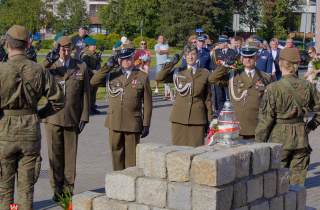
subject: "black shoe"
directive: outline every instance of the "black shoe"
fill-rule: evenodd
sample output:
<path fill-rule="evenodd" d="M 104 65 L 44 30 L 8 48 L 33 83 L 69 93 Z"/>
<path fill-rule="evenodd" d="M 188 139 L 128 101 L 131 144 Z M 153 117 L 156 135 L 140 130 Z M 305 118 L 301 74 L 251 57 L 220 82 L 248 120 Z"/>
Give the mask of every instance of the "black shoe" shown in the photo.
<path fill-rule="evenodd" d="M 93 115 L 97 113 L 93 110 L 93 109 L 92 107 L 90 110 L 90 115 Z"/>
<path fill-rule="evenodd" d="M 52 200 L 56 202 L 60 202 L 58 195 L 57 196 L 58 192 L 57 194 L 56 192 L 52 198 Z M 62 195 L 60 196 L 64 197 L 62 193 L 59 193 L 59 195 Z"/>
<path fill-rule="evenodd" d="M 218 111 L 214 113 L 213 118 L 216 119 L 219 117 L 219 111 Z"/>
<path fill-rule="evenodd" d="M 100 110 L 99 112 L 96 108 L 92 108 L 92 109 L 96 114 L 100 114 Z"/>

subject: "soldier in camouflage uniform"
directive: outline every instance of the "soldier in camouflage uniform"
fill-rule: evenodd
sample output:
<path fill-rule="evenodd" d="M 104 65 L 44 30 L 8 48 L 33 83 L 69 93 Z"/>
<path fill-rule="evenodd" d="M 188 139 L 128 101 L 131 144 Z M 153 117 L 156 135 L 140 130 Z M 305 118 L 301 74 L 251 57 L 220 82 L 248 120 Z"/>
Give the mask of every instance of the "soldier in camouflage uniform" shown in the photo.
<path fill-rule="evenodd" d="M 95 52 L 96 48 L 96 39 L 92 39 L 89 37 L 87 38 L 86 38 L 84 42 L 85 42 L 86 46 L 80 54 L 80 56 L 79 56 L 82 61 L 86 63 L 90 70 L 89 73 L 89 78 L 90 80 L 97 71 L 97 57 Z M 91 85 L 90 86 L 90 114 L 100 114 L 100 110 L 99 112 L 95 107 L 96 99 L 96 95 L 98 88 Z"/>
<path fill-rule="evenodd" d="M 9 54 L 9 60 L 5 63 L 0 64 L 0 99 L 1 103 L 0 128 L 0 210 L 9 209 L 9 205 L 13 203 L 15 176 L 17 176 L 17 184 L 19 209 L 28 210 L 34 209 L 33 202 L 34 185 L 37 181 L 40 170 L 41 160 L 40 154 L 41 144 L 40 119 L 54 114 L 64 107 L 64 97 L 62 91 L 57 83 L 47 70 L 36 63 L 25 58 L 26 53 L 25 49 L 28 45 L 29 35 L 28 31 L 24 27 L 17 25 L 13 25 L 8 31 L 6 35 L 6 44 Z M 37 104 L 43 95 L 47 98 L 48 104 L 41 109 L 37 111 Z M 59 59 L 58 52 L 53 52 L 51 59 Z"/>
<path fill-rule="evenodd" d="M 35 48 L 32 44 L 33 39 L 32 36 L 33 35 L 30 31 L 29 35 L 29 39 L 28 43 L 29 43 L 27 48 L 26 51 L 27 49 L 26 57 L 30 60 L 35 61 L 33 62 L 37 62 L 37 57 L 32 55 L 36 54 L 35 53 Z"/>
<path fill-rule="evenodd" d="M 256 141 L 265 142 L 279 143 L 283 144 L 282 162 L 281 166 L 289 168 L 291 172 L 290 179 L 290 185 L 298 185 L 303 186 L 305 182 L 306 174 L 309 166 L 311 149 L 308 145 L 308 130 L 313 130 L 319 125 L 320 119 L 320 105 L 320 95 L 312 84 L 308 80 L 298 79 L 295 73 L 298 68 L 300 57 L 299 53 L 294 49 L 288 48 L 280 51 L 280 68 L 282 73 L 282 77 L 279 81 L 269 84 L 266 89 L 259 110 L 259 122 L 255 132 L 256 134 Z M 316 114 L 313 118 L 307 125 L 304 121 L 304 115 L 308 116 L 307 107 L 311 108 Z"/>

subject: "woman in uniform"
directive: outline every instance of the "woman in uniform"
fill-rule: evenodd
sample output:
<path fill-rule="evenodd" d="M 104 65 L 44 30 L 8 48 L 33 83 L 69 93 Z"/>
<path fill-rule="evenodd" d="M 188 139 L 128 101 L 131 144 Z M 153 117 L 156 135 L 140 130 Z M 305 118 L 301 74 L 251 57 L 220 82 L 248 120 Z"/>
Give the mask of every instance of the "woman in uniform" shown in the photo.
<path fill-rule="evenodd" d="M 207 69 L 197 67 L 198 52 L 196 46 L 192 44 L 187 44 L 184 49 L 184 54 L 183 56 L 187 63 L 187 65 L 180 67 L 174 67 L 179 61 L 180 57 L 176 54 L 170 62 L 165 64 L 164 66 L 156 76 L 155 80 L 160 83 L 174 83 L 176 94 L 176 99 L 174 102 L 170 118 L 171 123 L 172 121 L 172 144 L 176 145 L 197 147 L 203 145 L 206 131 L 206 126 L 212 119 L 213 114 L 212 112 L 211 89 L 208 80 L 210 73 Z"/>
<path fill-rule="evenodd" d="M 303 186 L 305 181 L 307 171 L 309 166 L 311 149 L 308 143 L 308 133 L 316 128 L 320 123 L 320 108 L 320 95 L 313 85 L 307 80 L 297 78 L 296 74 L 299 64 L 300 56 L 297 50 L 292 48 L 287 48 L 280 51 L 280 61 L 279 65 L 282 73 L 282 77 L 279 81 L 269 84 L 266 89 L 259 110 L 259 122 L 255 132 L 256 134 L 256 141 L 263 142 L 281 143 L 283 146 L 282 161 L 281 166 L 289 168 L 291 172 L 290 177 L 290 185 L 298 185 Z M 307 125 L 304 121 L 304 116 L 308 117 L 307 107 L 312 109 L 316 114 Z"/>

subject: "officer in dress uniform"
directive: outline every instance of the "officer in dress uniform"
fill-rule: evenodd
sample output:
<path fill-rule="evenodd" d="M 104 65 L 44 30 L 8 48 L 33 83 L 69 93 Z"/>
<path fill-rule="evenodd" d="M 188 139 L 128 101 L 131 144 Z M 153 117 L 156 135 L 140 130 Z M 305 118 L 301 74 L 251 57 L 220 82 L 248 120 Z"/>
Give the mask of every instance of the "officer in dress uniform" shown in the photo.
<path fill-rule="evenodd" d="M 299 65 L 300 56 L 297 50 L 292 48 L 288 48 L 280 50 L 280 62 L 279 64 L 282 75 L 282 79 L 267 86 L 259 110 L 259 122 L 256 131 L 256 140 L 260 142 L 266 142 L 279 143 L 283 144 L 282 160 L 281 167 L 285 167 L 290 169 L 290 185 L 298 185 L 303 186 L 306 178 L 307 171 L 309 167 L 311 149 L 308 145 L 308 131 L 316 129 L 320 122 L 320 95 L 316 88 L 307 80 L 298 78 L 295 73 Z M 312 119 L 307 125 L 304 121 L 304 115 L 308 116 L 308 107 L 316 113 Z"/>
<path fill-rule="evenodd" d="M 260 45 L 258 53 L 257 52 L 258 59 L 256 63 L 256 67 L 261 71 L 265 72 L 270 75 L 272 75 L 272 69 L 273 61 L 271 53 L 264 49 L 263 48 L 263 40 L 255 40 L 253 41 L 259 42 Z"/>
<path fill-rule="evenodd" d="M 223 61 L 224 61 L 230 56 L 236 57 L 235 56 L 239 53 L 233 49 L 228 48 L 228 36 L 224 35 L 221 35 L 218 41 L 219 45 L 219 49 L 214 50 L 212 54 L 212 58 L 210 63 L 210 67 L 211 71 L 215 71 Z M 214 118 L 218 118 L 221 111 L 226 100 L 226 90 L 223 88 L 216 86 L 215 87 L 215 99 L 217 110 L 214 114 Z"/>
<path fill-rule="evenodd" d="M 160 83 L 174 83 L 177 94 L 177 98 L 174 102 L 170 118 L 171 123 L 172 121 L 172 144 L 176 145 L 197 147 L 203 145 L 206 132 L 206 125 L 212 120 L 213 110 L 212 112 L 211 89 L 211 85 L 208 81 L 210 73 L 208 69 L 197 67 L 198 49 L 192 44 L 187 44 L 184 49 L 184 54 L 183 56 L 187 63 L 188 66 L 174 67 L 179 61 L 179 55 L 176 54 L 170 62 L 165 64 L 165 65 L 156 76 L 155 80 Z"/>
<path fill-rule="evenodd" d="M 85 124 L 89 122 L 89 110 L 90 88 L 89 83 L 88 68 L 86 64 L 79 60 L 71 58 L 72 43 L 70 38 L 66 36 L 62 36 L 57 41 L 61 46 L 59 54 L 60 55 L 59 60 L 53 63 L 47 59 L 40 64 L 45 67 L 50 68 L 50 72 L 55 78 L 63 90 L 66 100 L 66 105 L 60 112 L 45 119 L 44 120 L 48 145 L 48 151 L 50 166 L 50 182 L 53 193 L 54 193 L 53 200 L 58 201 L 57 193 L 62 194 L 64 189 L 67 193 L 67 186 L 72 194 L 73 193 L 76 171 L 76 159 L 78 140 L 78 136 L 84 128 Z"/>
<path fill-rule="evenodd" d="M 254 66 L 257 59 L 256 53 L 257 54 L 259 47 L 259 43 L 253 42 L 247 42 L 242 45 L 241 53 L 244 67 L 242 69 L 228 73 L 225 73 L 231 65 L 235 63 L 237 58 L 231 56 L 225 61 L 214 71 L 212 73 L 209 78 L 209 82 L 220 87 L 229 87 L 231 101 L 235 111 L 236 119 L 240 124 L 240 139 L 251 140 L 255 140 L 255 132 L 258 122 L 258 112 L 260 103 L 263 96 L 266 85 L 262 80 L 264 77 L 270 84 L 270 76 L 264 72 L 261 72 L 262 77 L 261 79 L 258 73 L 259 69 Z"/>
<path fill-rule="evenodd" d="M 10 204 L 14 204 L 14 191 L 16 182 L 19 209 L 34 210 L 33 199 L 34 185 L 37 181 L 40 172 L 41 162 L 40 149 L 41 151 L 41 143 L 40 120 L 56 113 L 64 107 L 64 98 L 63 93 L 56 81 L 45 68 L 34 62 L 27 59 L 25 50 L 28 46 L 29 34 L 27 30 L 23 27 L 18 25 L 14 25 L 7 31 L 6 38 L 6 47 L 9 53 L 9 61 L 0 64 L 0 94 L 1 108 L 0 125 L 1 129 L 0 134 L 0 209 L 10 209 Z M 47 99 L 48 103 L 38 111 L 38 102 L 43 96 Z M 53 61 L 59 59 L 58 50 L 55 50 L 50 58 Z"/>
<path fill-rule="evenodd" d="M 90 80 L 97 71 L 97 57 L 95 52 L 96 48 L 96 39 L 92 39 L 89 37 L 85 39 L 84 42 L 86 46 L 80 54 L 80 56 L 79 56 L 82 61 L 86 63 L 89 68 L 89 78 Z M 91 85 L 90 86 L 90 114 L 100 114 L 100 111 L 97 110 L 95 106 L 96 99 L 96 95 L 98 88 Z"/>
<path fill-rule="evenodd" d="M 92 78 L 90 82 L 92 86 L 99 87 L 107 87 L 109 94 L 109 106 L 107 110 L 107 115 L 105 123 L 105 127 L 109 128 L 109 141 L 112 158 L 113 170 L 122 170 L 136 165 L 136 146 L 140 141 L 140 134 L 142 139 L 149 134 L 149 130 L 152 112 L 152 94 L 147 72 L 140 71 L 140 70 L 134 67 L 134 57 L 135 45 L 129 44 L 122 44 L 115 49 L 117 55 L 110 57 L 108 61 Z M 117 58 L 120 68 L 114 69 Z"/>
<path fill-rule="evenodd" d="M 27 50 L 26 57 L 30 60 L 31 60 L 35 62 L 37 62 L 37 60 L 36 56 L 32 56 L 34 57 L 31 56 L 35 53 L 35 48 L 32 44 L 33 39 L 32 37 L 33 35 L 30 31 L 29 36 L 28 46 L 26 50 Z"/>

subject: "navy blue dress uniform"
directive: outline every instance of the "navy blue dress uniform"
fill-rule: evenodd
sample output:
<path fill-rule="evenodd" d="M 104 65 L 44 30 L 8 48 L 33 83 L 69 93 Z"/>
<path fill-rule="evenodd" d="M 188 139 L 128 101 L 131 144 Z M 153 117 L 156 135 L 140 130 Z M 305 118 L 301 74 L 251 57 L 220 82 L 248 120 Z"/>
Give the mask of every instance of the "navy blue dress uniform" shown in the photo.
<path fill-rule="evenodd" d="M 200 47 L 197 47 L 198 51 L 198 55 L 197 66 L 201 68 L 204 68 L 210 71 L 210 50 L 204 47 L 201 49 L 198 48 Z M 197 38 L 198 42 L 199 41 L 205 42 L 206 40 L 206 36 L 204 35 L 198 35 Z M 181 66 L 186 66 L 187 64 L 185 60 L 183 58 Z"/>
<path fill-rule="evenodd" d="M 278 81 L 280 79 L 282 75 L 281 73 L 279 64 L 280 60 L 280 50 L 282 49 L 278 48 L 277 48 L 276 52 L 277 51 L 275 59 L 273 56 L 273 63 L 275 67 L 276 75 Z M 272 52 L 271 50 L 271 54 L 272 56 Z"/>
<path fill-rule="evenodd" d="M 272 73 L 272 69 L 273 61 L 271 53 L 266 50 L 262 48 L 263 49 L 259 51 L 257 55 L 259 56 L 259 58 L 256 63 L 256 67 L 261 71 L 265 72 L 271 75 Z"/>
<path fill-rule="evenodd" d="M 219 67 L 219 61 L 222 62 L 228 58 L 230 56 L 231 56 L 235 57 L 238 53 L 237 51 L 229 48 L 225 48 L 227 49 L 217 49 L 213 51 L 211 60 L 210 65 L 210 70 L 213 71 L 218 67 Z M 215 99 L 217 110 L 217 111 L 214 115 L 215 119 L 216 118 L 220 115 L 219 114 L 223 107 L 224 103 L 226 100 L 226 94 L 223 87 L 222 88 L 217 86 L 215 86 Z M 218 42 L 228 42 L 228 37 L 225 35 L 221 35 L 219 38 Z"/>

